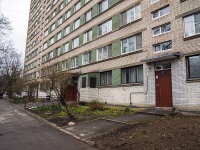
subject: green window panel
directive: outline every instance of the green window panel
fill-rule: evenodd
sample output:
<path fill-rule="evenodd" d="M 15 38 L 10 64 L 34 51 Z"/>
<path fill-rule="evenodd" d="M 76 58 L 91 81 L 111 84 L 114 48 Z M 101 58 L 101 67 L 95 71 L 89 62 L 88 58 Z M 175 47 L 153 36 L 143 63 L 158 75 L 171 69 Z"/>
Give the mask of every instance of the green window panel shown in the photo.
<path fill-rule="evenodd" d="M 115 57 L 121 55 L 121 42 L 122 41 L 118 40 L 113 43 L 112 44 L 112 57 Z"/>
<path fill-rule="evenodd" d="M 78 66 L 82 66 L 82 54 L 78 56 Z"/>
<path fill-rule="evenodd" d="M 91 53 L 91 63 L 96 62 L 96 50 L 93 50 Z"/>
<path fill-rule="evenodd" d="M 82 8 L 85 4 L 85 0 L 81 0 L 81 6 Z"/>
<path fill-rule="evenodd" d="M 47 49 L 50 45 L 50 40 L 48 40 L 47 43 Z"/>
<path fill-rule="evenodd" d="M 83 25 L 85 22 L 85 14 L 83 14 L 80 18 L 80 25 Z"/>
<path fill-rule="evenodd" d="M 112 5 L 114 5 L 120 1 L 122 0 L 112 0 Z"/>
<path fill-rule="evenodd" d="M 70 40 L 69 43 L 69 51 L 72 50 L 72 40 Z"/>
<path fill-rule="evenodd" d="M 74 13 L 74 6 L 72 6 L 71 9 L 71 15 L 75 14 Z"/>
<path fill-rule="evenodd" d="M 65 12 L 62 16 L 63 23 L 65 20 Z"/>
<path fill-rule="evenodd" d="M 73 30 L 73 23 L 71 23 L 70 26 L 70 32 L 74 31 Z"/>
<path fill-rule="evenodd" d="M 61 34 L 61 38 L 65 37 L 64 36 L 64 29 L 62 29 Z"/>
<path fill-rule="evenodd" d="M 71 65 L 72 63 L 70 58 L 68 61 L 68 64 L 67 69 L 71 69 Z"/>
<path fill-rule="evenodd" d="M 80 76 L 82 78 L 80 79 L 85 78 L 86 78 L 86 87 L 89 87 L 88 80 L 88 74 L 85 74 Z M 82 83 L 81 84 L 82 86 Z"/>
<path fill-rule="evenodd" d="M 79 37 L 79 46 L 83 45 L 83 35 L 82 33 Z"/>
<path fill-rule="evenodd" d="M 63 54 L 63 45 L 61 45 L 60 48 L 60 53 Z"/>
<path fill-rule="evenodd" d="M 98 4 L 96 4 L 93 6 L 92 13 L 92 18 L 96 17 L 98 14 Z"/>
<path fill-rule="evenodd" d="M 121 14 L 116 14 L 118 15 L 113 16 L 112 21 L 112 26 L 113 30 L 119 29 L 121 20 Z"/>
<path fill-rule="evenodd" d="M 56 56 L 56 49 L 54 49 L 53 52 L 53 58 L 57 57 Z"/>
<path fill-rule="evenodd" d="M 121 83 L 121 69 L 115 69 L 117 70 L 112 70 L 112 84 L 115 85 L 120 85 Z"/>
<path fill-rule="evenodd" d="M 96 26 L 92 28 L 92 38 L 94 41 L 97 37 L 98 27 Z"/>

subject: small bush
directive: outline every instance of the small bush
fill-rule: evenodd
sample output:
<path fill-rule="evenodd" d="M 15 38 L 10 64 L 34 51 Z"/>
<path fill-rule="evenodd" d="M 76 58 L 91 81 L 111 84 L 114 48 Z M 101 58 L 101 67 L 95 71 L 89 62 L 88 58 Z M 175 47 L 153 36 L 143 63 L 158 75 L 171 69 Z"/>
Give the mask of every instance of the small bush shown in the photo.
<path fill-rule="evenodd" d="M 124 112 L 125 113 L 130 113 L 130 111 L 131 111 L 129 107 L 125 107 Z"/>
<path fill-rule="evenodd" d="M 87 104 L 87 102 L 83 101 L 79 101 L 79 105 L 84 106 L 88 105 Z"/>
<path fill-rule="evenodd" d="M 96 100 L 94 100 L 89 103 L 89 107 L 92 111 L 97 110 L 105 110 L 105 108 L 103 104 Z"/>

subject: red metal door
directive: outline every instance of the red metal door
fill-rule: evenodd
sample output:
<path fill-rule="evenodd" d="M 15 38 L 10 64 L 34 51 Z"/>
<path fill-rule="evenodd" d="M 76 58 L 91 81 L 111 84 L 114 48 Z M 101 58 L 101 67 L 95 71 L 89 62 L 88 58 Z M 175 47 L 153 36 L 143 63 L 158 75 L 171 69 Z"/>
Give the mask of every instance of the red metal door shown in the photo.
<path fill-rule="evenodd" d="M 156 107 L 171 107 L 173 106 L 172 101 L 172 89 L 171 74 L 171 70 L 164 70 L 160 71 L 156 71 L 156 100 Z"/>
<path fill-rule="evenodd" d="M 68 87 L 66 92 L 67 92 L 66 98 L 65 101 L 77 101 L 77 92 L 78 94 L 77 85 L 76 83 L 72 86 L 70 86 Z"/>

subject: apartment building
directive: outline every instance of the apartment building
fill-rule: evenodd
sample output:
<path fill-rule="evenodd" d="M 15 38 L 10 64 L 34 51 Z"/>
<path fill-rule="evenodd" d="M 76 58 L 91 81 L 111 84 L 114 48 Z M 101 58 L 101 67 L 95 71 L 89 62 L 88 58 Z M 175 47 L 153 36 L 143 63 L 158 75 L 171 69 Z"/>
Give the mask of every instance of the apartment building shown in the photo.
<path fill-rule="evenodd" d="M 42 77 L 48 76 L 55 66 L 57 72 L 71 73 L 75 74 L 74 79 L 76 84 L 67 91 L 69 95 L 73 95 L 67 100 L 74 101 L 80 100 L 85 101 L 98 100 L 105 103 L 126 105 L 166 107 L 189 106 L 200 106 L 200 4 L 200 0 L 32 0 L 31 3 L 27 40 L 25 62 L 25 75 L 28 81 L 36 80 L 41 81 Z M 41 97 L 46 95 L 39 86 L 36 90 L 36 96 Z"/>

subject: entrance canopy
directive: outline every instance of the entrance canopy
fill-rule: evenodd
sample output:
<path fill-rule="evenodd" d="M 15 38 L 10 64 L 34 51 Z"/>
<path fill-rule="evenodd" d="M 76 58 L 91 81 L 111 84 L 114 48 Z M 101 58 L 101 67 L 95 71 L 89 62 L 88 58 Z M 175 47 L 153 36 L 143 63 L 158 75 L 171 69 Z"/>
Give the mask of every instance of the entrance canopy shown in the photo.
<path fill-rule="evenodd" d="M 170 53 L 161 55 L 148 58 L 146 58 L 140 61 L 143 62 L 150 63 L 162 61 L 174 59 L 176 59 L 180 58 L 180 52 L 173 52 L 175 53 Z"/>

